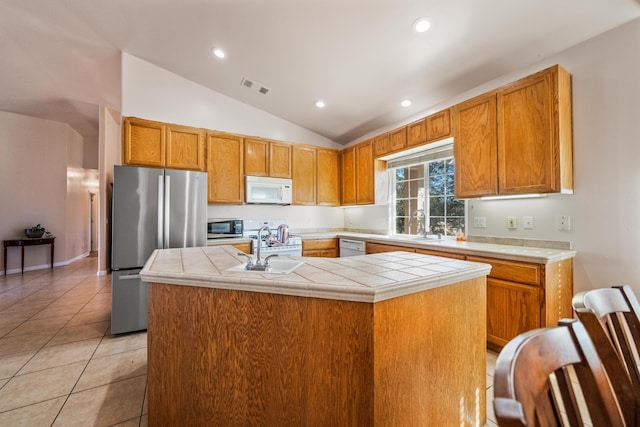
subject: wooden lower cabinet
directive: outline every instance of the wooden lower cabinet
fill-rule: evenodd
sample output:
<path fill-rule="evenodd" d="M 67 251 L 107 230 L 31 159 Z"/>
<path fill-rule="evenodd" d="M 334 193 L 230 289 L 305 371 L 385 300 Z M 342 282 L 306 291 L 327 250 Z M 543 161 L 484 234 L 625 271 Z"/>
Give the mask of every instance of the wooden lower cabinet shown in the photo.
<path fill-rule="evenodd" d="M 251 254 L 252 250 L 252 246 L 251 242 L 247 242 L 245 243 L 235 244 L 231 246 L 233 246 L 240 251 L 244 252 L 246 254 Z"/>
<path fill-rule="evenodd" d="M 371 254 L 389 252 L 397 251 L 412 252 L 416 252 L 416 249 L 414 248 L 407 247 L 394 245 L 382 244 L 367 242 L 366 245 L 366 254 Z"/>
<path fill-rule="evenodd" d="M 561 318 L 571 318 L 573 314 L 571 303 L 573 295 L 573 269 L 572 258 L 548 264 L 538 264 L 471 256 L 467 256 L 468 261 L 487 263 L 492 265 L 492 269 L 487 279 L 487 348 L 498 351 L 519 334 L 536 328 L 556 326 Z"/>
<path fill-rule="evenodd" d="M 339 257 L 339 240 L 336 238 L 331 238 L 327 239 L 322 239 L 302 240 L 302 256 L 311 257 L 321 257 L 334 258 Z"/>
<path fill-rule="evenodd" d="M 461 260 L 465 260 L 466 256 L 464 255 L 451 253 L 440 251 L 431 250 L 423 249 L 416 249 L 415 252 L 421 254 L 431 255 Z"/>

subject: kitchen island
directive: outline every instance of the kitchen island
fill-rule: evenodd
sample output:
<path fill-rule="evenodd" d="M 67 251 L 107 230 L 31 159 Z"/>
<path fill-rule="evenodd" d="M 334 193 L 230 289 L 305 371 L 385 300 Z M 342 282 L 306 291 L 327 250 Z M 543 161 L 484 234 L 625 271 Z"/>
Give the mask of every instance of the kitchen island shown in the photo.
<path fill-rule="evenodd" d="M 141 273 L 143 280 L 151 283 L 148 329 L 148 408 L 150 425 L 173 425 L 402 426 L 483 425 L 485 421 L 485 323 L 485 284 L 490 265 L 405 252 L 395 252 L 346 258 L 297 258 L 305 263 L 287 275 L 229 270 L 244 261 L 230 245 L 199 248 L 156 250 Z"/>

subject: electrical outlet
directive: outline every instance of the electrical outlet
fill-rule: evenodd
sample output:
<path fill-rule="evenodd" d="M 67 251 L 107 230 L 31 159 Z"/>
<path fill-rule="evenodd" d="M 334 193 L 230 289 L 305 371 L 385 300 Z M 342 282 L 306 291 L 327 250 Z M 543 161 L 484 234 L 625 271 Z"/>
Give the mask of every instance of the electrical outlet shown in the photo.
<path fill-rule="evenodd" d="M 507 218 L 507 228 L 510 229 L 515 229 L 517 228 L 517 224 L 516 217 L 514 216 L 510 216 L 508 217 Z"/>
<path fill-rule="evenodd" d="M 567 231 L 571 230 L 571 220 L 570 216 L 566 215 L 561 215 L 556 217 L 556 220 L 557 230 L 563 231 Z"/>
<path fill-rule="evenodd" d="M 523 228 L 526 229 L 534 229 L 534 217 L 532 216 L 524 216 L 523 219 Z"/>
<path fill-rule="evenodd" d="M 486 228 L 486 217 L 474 217 L 474 228 Z"/>

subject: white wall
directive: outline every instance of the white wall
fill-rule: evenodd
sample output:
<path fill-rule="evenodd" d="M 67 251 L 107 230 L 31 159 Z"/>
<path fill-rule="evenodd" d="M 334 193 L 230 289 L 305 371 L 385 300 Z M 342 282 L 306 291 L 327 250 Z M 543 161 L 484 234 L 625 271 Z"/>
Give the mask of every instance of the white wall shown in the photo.
<path fill-rule="evenodd" d="M 273 139 L 295 143 L 302 143 L 333 148 L 342 147 L 328 139 L 287 121 L 211 90 L 129 54 L 123 52 L 122 59 L 122 116 L 131 116 L 190 126 Z"/>
<path fill-rule="evenodd" d="M 107 273 L 110 267 L 110 225 L 113 172 L 113 166 L 121 163 L 122 156 L 121 117 L 119 112 L 106 106 L 99 106 L 99 161 L 100 167 L 98 191 L 98 274 L 103 275 Z"/>
<path fill-rule="evenodd" d="M 545 59 L 515 73 L 496 79 L 407 120 L 406 122 L 447 107 L 557 63 L 572 73 L 573 101 L 574 160 L 575 195 L 551 195 L 546 198 L 536 199 L 488 201 L 470 200 L 468 212 L 469 216 L 467 233 L 471 235 L 510 237 L 565 241 L 571 241 L 578 254 L 574 263 L 575 292 L 622 283 L 629 283 L 640 296 L 640 168 L 638 164 L 640 156 L 640 18 L 630 23 Z M 348 213 L 352 218 L 361 218 L 363 222 L 354 224 L 355 229 L 365 225 L 377 207 L 362 207 Z M 555 217 L 559 215 L 570 215 L 571 231 L 557 231 Z M 486 229 L 473 228 L 473 216 L 487 217 Z M 523 230 L 522 225 L 524 215 L 534 217 L 534 230 Z M 518 230 L 509 230 L 506 226 L 506 216 L 517 216 Z M 400 123 L 374 133 L 397 127 Z"/>
<path fill-rule="evenodd" d="M 0 236 L 4 239 L 25 237 L 23 229 L 39 223 L 56 237 L 54 263 L 59 265 L 68 263 L 88 253 L 87 236 L 89 231 L 83 216 L 88 206 L 83 197 L 87 192 L 87 172 L 82 168 L 83 154 L 83 137 L 66 124 L 7 112 L 0 112 Z M 36 246 L 25 249 L 25 270 L 48 267 L 50 260 L 49 246 Z M 7 265 L 9 273 L 20 271 L 20 249 L 9 249 Z"/>

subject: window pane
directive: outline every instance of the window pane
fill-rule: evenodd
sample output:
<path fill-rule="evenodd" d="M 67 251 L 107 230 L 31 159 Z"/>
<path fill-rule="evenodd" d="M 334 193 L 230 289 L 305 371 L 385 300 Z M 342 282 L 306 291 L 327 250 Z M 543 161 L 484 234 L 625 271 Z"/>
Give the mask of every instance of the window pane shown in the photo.
<path fill-rule="evenodd" d="M 409 175 L 407 179 L 412 179 L 424 178 L 424 165 L 416 165 L 409 168 L 408 169 L 409 171 Z"/>
<path fill-rule="evenodd" d="M 400 181 L 403 180 L 408 179 L 408 175 L 407 170 L 406 168 L 396 168 L 395 171 L 395 175 L 396 181 Z"/>
<path fill-rule="evenodd" d="M 459 230 L 463 232 L 464 233 L 465 232 L 464 227 L 464 218 L 462 217 L 448 217 L 447 222 L 447 227 L 450 233 L 453 234 Z"/>
<path fill-rule="evenodd" d="M 396 198 L 401 199 L 406 198 L 408 197 L 407 188 L 407 182 L 405 181 L 398 181 L 400 182 L 396 182 Z"/>
<path fill-rule="evenodd" d="M 445 225 L 446 225 L 444 217 L 438 217 L 432 216 L 430 219 L 430 226 L 431 234 L 439 234 L 444 235 L 445 233 Z"/>
<path fill-rule="evenodd" d="M 454 159 L 452 158 L 448 159 L 445 162 L 446 173 L 449 174 L 453 175 L 454 173 Z"/>
<path fill-rule="evenodd" d="M 424 180 L 420 179 L 421 180 L 415 180 L 409 181 L 409 197 L 413 198 L 417 198 L 420 194 L 420 189 L 424 189 Z"/>
<path fill-rule="evenodd" d="M 445 214 L 444 197 L 430 197 L 429 200 L 430 200 L 429 209 L 429 215 L 433 217 L 434 216 L 444 216 Z"/>
<path fill-rule="evenodd" d="M 429 176 L 437 175 L 438 174 L 444 174 L 445 172 L 444 162 L 442 161 L 434 161 L 429 163 Z"/>
<path fill-rule="evenodd" d="M 452 196 L 447 196 L 446 199 L 446 212 L 447 216 L 464 216 L 464 200 L 456 199 Z"/>
<path fill-rule="evenodd" d="M 409 200 L 405 199 L 401 200 L 396 200 L 396 204 L 395 209 L 396 217 L 408 216 L 410 212 L 409 207 Z"/>
<path fill-rule="evenodd" d="M 408 221 L 403 217 L 397 217 L 396 220 L 396 228 L 395 232 L 398 234 L 407 234 L 407 230 L 405 229 L 405 225 Z"/>
<path fill-rule="evenodd" d="M 429 178 L 429 189 L 430 195 L 445 195 L 446 175 L 436 175 Z"/>

